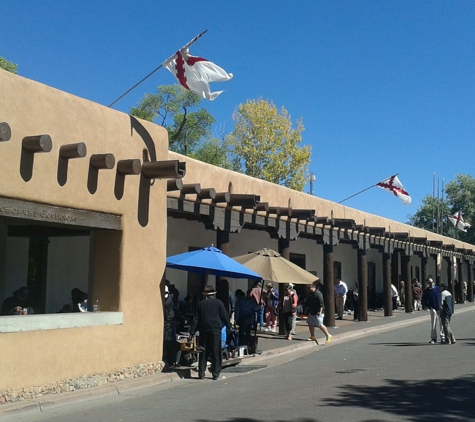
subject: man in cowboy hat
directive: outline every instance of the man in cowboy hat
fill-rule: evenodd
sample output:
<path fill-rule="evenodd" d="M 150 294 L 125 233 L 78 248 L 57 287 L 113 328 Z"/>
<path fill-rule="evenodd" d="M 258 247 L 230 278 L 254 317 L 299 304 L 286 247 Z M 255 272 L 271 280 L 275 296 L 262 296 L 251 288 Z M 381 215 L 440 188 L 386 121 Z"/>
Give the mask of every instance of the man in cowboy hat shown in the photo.
<path fill-rule="evenodd" d="M 213 380 L 217 380 L 221 372 L 222 362 L 221 331 L 225 325 L 228 331 L 231 329 L 228 314 L 222 302 L 215 298 L 216 292 L 212 286 L 206 286 L 202 294 L 204 298 L 198 305 L 195 317 L 190 329 L 190 336 L 194 336 L 197 331 L 199 331 L 199 343 L 204 349 L 199 358 L 198 372 L 200 380 L 204 378 L 208 356 L 210 357 L 211 369 Z"/>

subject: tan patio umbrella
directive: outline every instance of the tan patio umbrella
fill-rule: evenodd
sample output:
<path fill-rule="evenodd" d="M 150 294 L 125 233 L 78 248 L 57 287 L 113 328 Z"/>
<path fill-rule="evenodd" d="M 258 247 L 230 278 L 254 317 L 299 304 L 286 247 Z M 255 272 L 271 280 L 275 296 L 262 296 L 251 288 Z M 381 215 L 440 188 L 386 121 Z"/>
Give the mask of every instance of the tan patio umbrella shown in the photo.
<path fill-rule="evenodd" d="M 279 253 L 271 249 L 265 248 L 255 252 L 232 258 L 262 276 L 263 280 L 280 283 L 309 284 L 319 279 L 317 276 L 305 270 L 286 259 Z"/>

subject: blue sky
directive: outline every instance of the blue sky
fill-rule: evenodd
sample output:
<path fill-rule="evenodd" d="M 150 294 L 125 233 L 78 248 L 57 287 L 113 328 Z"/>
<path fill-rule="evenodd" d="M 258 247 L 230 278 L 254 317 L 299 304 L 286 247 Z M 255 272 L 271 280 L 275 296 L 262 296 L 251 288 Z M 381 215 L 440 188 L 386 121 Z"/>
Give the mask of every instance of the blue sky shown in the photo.
<path fill-rule="evenodd" d="M 348 206 L 403 222 L 418 209 L 423 197 L 432 192 L 433 173 L 447 184 L 457 173 L 470 174 L 475 153 L 475 1 L 389 1 L 172 1 L 143 0 L 134 2 L 118 0 L 62 1 L 3 0 L 0 30 L 0 56 L 18 64 L 20 75 L 99 103 L 108 105 L 201 31 L 208 29 L 208 33 L 191 48 L 191 54 L 207 58 L 235 75 L 231 81 L 213 85 L 212 90 L 226 89 L 214 102 L 202 102 L 216 119 L 215 134 L 227 133 L 233 130 L 232 113 L 240 103 L 261 97 L 287 109 L 294 120 L 302 116 L 304 125 L 303 144 L 312 145 L 312 159 L 309 170 L 315 174 L 314 195 L 337 202 L 396 173 L 414 201 L 407 207 L 389 193 L 375 187 L 345 202 Z M 157 86 L 175 83 L 169 71 L 161 69 L 113 107 L 125 112 L 137 104 L 145 92 L 154 92 Z"/>

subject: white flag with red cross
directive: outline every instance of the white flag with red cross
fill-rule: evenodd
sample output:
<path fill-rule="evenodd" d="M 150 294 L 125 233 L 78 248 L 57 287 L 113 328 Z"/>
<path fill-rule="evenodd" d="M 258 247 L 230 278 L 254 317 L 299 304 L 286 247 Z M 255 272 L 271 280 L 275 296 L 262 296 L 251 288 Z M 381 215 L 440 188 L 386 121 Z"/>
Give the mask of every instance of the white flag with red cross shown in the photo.
<path fill-rule="evenodd" d="M 471 227 L 472 226 L 468 223 L 464 222 L 462 215 L 460 211 L 459 211 L 453 215 L 448 216 L 448 218 L 452 223 L 455 227 L 462 231 L 467 232 L 467 229 Z"/>
<path fill-rule="evenodd" d="M 213 63 L 203 58 L 190 55 L 188 48 L 182 48 L 170 59 L 163 63 L 163 66 L 167 68 L 176 78 L 183 87 L 203 98 L 213 100 L 224 91 L 210 92 L 210 82 L 222 82 L 230 80 L 233 76 L 231 73 L 227 73 L 225 70 Z"/>
<path fill-rule="evenodd" d="M 412 200 L 408 192 L 404 188 L 402 184 L 396 175 L 394 175 L 389 178 L 382 181 L 376 184 L 377 186 L 389 191 L 390 191 L 402 201 L 404 205 L 409 205 Z"/>

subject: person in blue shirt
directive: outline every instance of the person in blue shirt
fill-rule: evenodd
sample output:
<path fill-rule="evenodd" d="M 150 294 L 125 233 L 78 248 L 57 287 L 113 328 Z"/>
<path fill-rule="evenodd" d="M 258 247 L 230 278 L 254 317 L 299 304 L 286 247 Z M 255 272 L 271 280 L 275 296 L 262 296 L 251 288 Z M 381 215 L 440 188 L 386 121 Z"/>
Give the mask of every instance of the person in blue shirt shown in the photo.
<path fill-rule="evenodd" d="M 422 298 L 422 304 L 430 311 L 431 319 L 431 339 L 429 343 L 433 344 L 437 343 L 437 328 L 439 328 L 441 341 L 443 343 L 445 342 L 445 338 L 443 334 L 442 329 L 440 318 L 440 306 L 441 294 L 439 288 L 435 284 L 431 275 L 427 279 L 427 283 L 428 287 L 424 290 Z"/>

